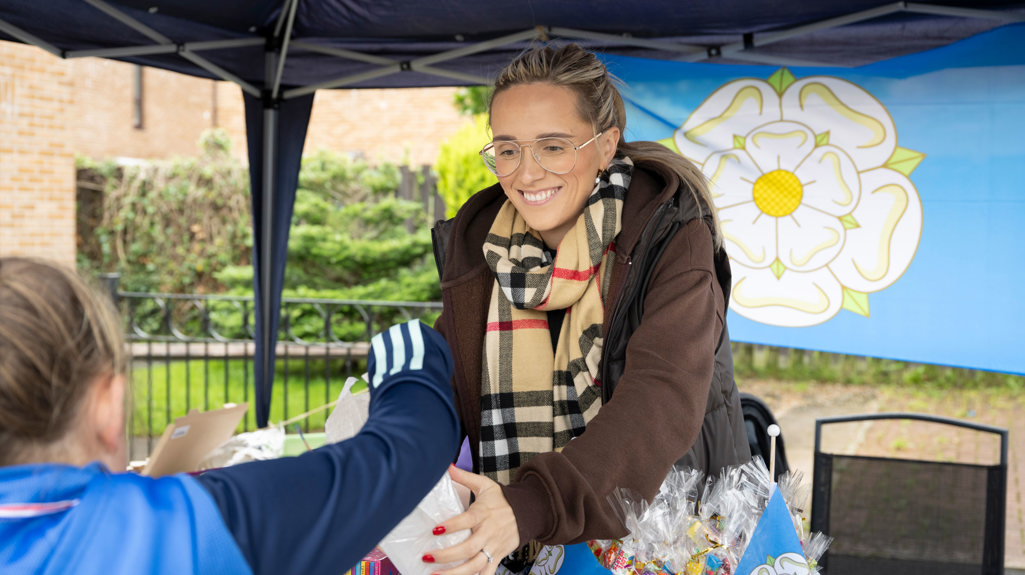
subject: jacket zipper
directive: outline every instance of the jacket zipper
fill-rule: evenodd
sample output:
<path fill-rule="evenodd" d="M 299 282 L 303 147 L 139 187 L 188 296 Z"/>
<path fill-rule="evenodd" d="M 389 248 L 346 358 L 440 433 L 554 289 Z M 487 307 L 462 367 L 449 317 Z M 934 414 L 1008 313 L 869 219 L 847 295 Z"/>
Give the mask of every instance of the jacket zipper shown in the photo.
<path fill-rule="evenodd" d="M 653 237 L 662 226 L 666 211 L 673 205 L 674 200 L 670 199 L 659 206 L 655 213 L 649 220 L 642 234 L 640 245 L 646 247 L 643 251 L 645 259 L 640 262 L 641 265 L 635 266 L 632 256 L 628 256 L 627 264 L 629 268 L 622 288 L 613 311 L 613 316 L 609 324 L 609 329 L 603 338 L 605 342 L 609 341 L 611 335 L 617 333 L 625 315 L 628 311 L 623 303 L 633 301 L 636 296 L 637 286 L 642 284 L 637 279 L 637 275 L 643 271 L 651 254 L 651 248 L 660 238 Z M 611 397 L 611 390 L 606 376 L 607 372 L 609 346 L 605 345 L 602 351 L 601 375 L 602 393 L 602 404 L 606 403 Z"/>

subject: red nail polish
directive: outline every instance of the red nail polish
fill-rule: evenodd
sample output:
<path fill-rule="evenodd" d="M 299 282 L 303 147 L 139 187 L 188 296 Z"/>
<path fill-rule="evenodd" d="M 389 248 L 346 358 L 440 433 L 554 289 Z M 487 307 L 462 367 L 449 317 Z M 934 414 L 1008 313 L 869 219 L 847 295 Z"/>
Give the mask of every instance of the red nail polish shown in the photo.
<path fill-rule="evenodd" d="M 424 554 L 422 557 L 422 561 L 426 563 L 433 563 L 435 562 L 435 558 L 430 554 Z"/>
<path fill-rule="evenodd" d="M 446 533 L 446 528 L 440 525 L 435 527 L 432 531 L 434 535 L 442 535 L 442 534 Z"/>

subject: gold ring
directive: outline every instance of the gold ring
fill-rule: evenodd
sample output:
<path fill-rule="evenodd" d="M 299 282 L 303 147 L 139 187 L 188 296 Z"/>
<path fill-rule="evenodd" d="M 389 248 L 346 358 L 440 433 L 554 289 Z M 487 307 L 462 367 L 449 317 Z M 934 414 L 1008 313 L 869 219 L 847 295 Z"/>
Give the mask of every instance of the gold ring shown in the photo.
<path fill-rule="evenodd" d="M 481 551 L 487 558 L 489 564 L 493 564 L 493 556 L 485 549 L 487 548 L 482 548 Z"/>

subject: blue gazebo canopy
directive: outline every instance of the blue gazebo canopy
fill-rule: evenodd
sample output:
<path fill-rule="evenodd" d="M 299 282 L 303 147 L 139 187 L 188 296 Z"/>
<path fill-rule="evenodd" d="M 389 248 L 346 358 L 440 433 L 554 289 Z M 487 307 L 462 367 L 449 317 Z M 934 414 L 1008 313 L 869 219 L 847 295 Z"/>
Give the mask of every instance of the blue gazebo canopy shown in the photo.
<path fill-rule="evenodd" d="M 933 48 L 1009 23 L 1025 21 L 1025 2 L 990 0 L 934 1 L 927 4 L 865 0 L 807 2 L 800 0 L 696 0 L 689 2 L 657 0 L 630 3 L 608 0 L 484 3 L 456 0 L 374 2 L 363 0 L 4 0 L 0 2 L 0 39 L 35 45 L 61 58 L 96 57 L 110 58 L 238 84 L 244 93 L 251 173 L 255 269 L 254 286 L 257 298 L 255 393 L 257 425 L 267 425 L 274 371 L 273 366 L 287 243 L 301 155 L 315 91 L 333 88 L 391 88 L 487 84 L 490 77 L 523 48 L 537 42 L 576 42 L 603 53 L 649 58 L 702 62 L 755 64 L 857 66 Z"/>

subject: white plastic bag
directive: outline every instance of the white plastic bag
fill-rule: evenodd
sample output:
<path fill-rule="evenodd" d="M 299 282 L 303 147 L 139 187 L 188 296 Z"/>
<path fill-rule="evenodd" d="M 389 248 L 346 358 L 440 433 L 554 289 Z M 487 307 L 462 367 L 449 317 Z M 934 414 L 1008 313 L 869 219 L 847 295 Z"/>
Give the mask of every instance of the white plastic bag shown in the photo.
<path fill-rule="evenodd" d="M 281 457 L 284 449 L 285 433 L 281 427 L 269 427 L 235 435 L 207 454 L 197 468 L 201 470 L 212 469 L 231 466 L 250 461 L 277 459 Z"/>
<path fill-rule="evenodd" d="M 325 439 L 329 444 L 353 437 L 365 423 L 368 417 L 370 393 L 351 394 L 351 387 L 360 380 L 350 376 L 345 383 L 334 408 L 325 423 Z"/>
<path fill-rule="evenodd" d="M 422 555 L 442 548 L 446 548 L 466 540 L 470 534 L 469 529 L 439 536 L 432 535 L 432 531 L 435 526 L 463 512 L 464 508 L 455 488 L 455 484 L 446 472 L 435 486 L 418 505 L 413 512 L 400 522 L 379 544 L 381 548 L 391 560 L 402 575 L 430 575 L 440 570 L 454 567 L 461 563 L 435 564 L 427 564 L 422 561 Z"/>
<path fill-rule="evenodd" d="M 463 512 L 464 508 L 451 477 L 446 473 L 410 514 L 404 519 L 378 544 L 402 575 L 429 575 L 441 569 L 446 569 L 458 564 L 425 564 L 421 557 L 426 553 L 460 543 L 470 536 L 469 529 L 440 536 L 433 535 L 432 531 L 435 526 Z M 325 423 L 325 437 L 327 442 L 337 442 L 354 436 L 368 419 L 370 393 L 351 394 L 351 386 L 359 380 L 351 376 L 346 382 L 339 396 L 337 404 Z"/>

